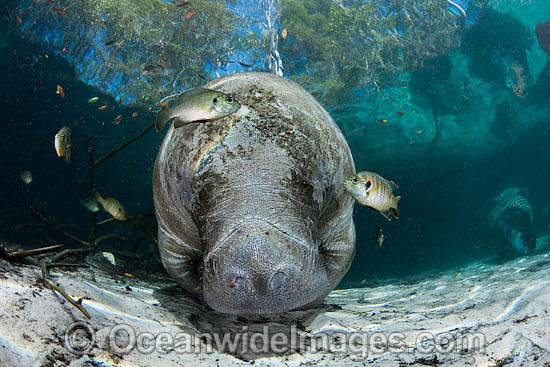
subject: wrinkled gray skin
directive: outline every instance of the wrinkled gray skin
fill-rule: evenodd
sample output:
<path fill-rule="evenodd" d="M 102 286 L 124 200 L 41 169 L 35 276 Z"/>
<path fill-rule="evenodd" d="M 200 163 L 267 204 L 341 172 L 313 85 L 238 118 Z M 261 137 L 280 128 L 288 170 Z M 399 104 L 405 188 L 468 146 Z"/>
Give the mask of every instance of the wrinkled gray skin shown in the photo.
<path fill-rule="evenodd" d="M 338 283 L 349 268 L 355 252 L 355 230 L 352 218 L 353 200 L 342 185 L 343 180 L 355 172 L 350 150 L 342 134 L 326 111 L 302 88 L 288 79 L 265 73 L 242 73 L 214 80 L 205 86 L 231 95 L 243 105 L 236 114 L 204 124 L 192 124 L 176 129 L 170 128 L 161 146 L 155 166 L 153 184 L 155 209 L 159 225 L 158 237 L 161 257 L 166 270 L 189 292 L 203 295 L 207 303 L 217 311 L 230 314 L 270 314 L 318 304 Z"/>

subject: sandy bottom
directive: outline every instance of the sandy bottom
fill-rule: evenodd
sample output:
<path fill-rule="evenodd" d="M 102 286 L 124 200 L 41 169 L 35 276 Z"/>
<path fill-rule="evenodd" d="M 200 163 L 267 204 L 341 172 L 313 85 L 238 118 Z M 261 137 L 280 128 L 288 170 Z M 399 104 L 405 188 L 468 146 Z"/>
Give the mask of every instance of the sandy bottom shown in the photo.
<path fill-rule="evenodd" d="M 322 306 L 312 310 L 296 311 L 274 317 L 247 318 L 226 316 L 213 311 L 186 295 L 170 279 L 159 277 L 145 281 L 127 276 L 113 275 L 97 261 L 91 261 L 92 267 L 72 272 L 53 271 L 51 279 L 75 299 L 82 298 L 82 304 L 92 317 L 88 320 L 73 306 L 37 281 L 40 273 L 37 267 L 13 265 L 0 260 L 0 366 L 240 366 L 253 364 L 257 366 L 351 366 L 373 364 L 380 366 L 550 366 L 550 256 L 547 251 L 501 264 L 476 263 L 457 271 L 430 274 L 418 280 L 371 287 L 337 290 L 332 292 Z"/>

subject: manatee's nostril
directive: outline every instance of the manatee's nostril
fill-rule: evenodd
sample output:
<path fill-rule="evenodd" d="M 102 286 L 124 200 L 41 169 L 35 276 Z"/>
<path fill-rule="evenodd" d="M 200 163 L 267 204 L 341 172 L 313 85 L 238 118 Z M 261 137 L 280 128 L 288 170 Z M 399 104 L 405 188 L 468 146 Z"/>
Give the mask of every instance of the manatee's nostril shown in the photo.
<path fill-rule="evenodd" d="M 270 281 L 270 288 L 272 289 L 276 289 L 282 286 L 282 285 L 287 277 L 287 275 L 286 273 L 282 271 L 279 271 L 273 275 Z"/>

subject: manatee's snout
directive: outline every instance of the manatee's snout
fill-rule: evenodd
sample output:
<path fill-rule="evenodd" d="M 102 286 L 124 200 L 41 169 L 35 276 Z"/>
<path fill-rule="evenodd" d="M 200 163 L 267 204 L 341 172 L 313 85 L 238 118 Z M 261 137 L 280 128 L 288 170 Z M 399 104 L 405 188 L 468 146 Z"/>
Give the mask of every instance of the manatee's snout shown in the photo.
<path fill-rule="evenodd" d="M 211 307 L 223 313 L 236 314 L 266 314 L 283 312 L 306 305 L 325 293 L 327 285 L 327 274 L 319 261 L 317 253 L 310 244 L 300 241 L 278 230 L 266 223 L 242 226 L 215 247 L 205 258 L 203 283 L 205 299 Z"/>

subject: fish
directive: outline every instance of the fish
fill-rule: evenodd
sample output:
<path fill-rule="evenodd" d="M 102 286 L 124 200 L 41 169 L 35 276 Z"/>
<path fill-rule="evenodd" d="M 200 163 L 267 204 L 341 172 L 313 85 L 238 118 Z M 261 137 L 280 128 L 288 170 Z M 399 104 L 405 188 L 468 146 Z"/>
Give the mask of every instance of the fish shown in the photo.
<path fill-rule="evenodd" d="M 383 124 L 387 123 L 388 121 L 387 119 L 383 119 L 381 118 L 377 120 L 378 123 L 382 125 Z"/>
<path fill-rule="evenodd" d="M 106 109 L 108 107 L 107 105 L 103 105 L 99 107 L 98 106 L 98 111 L 102 111 Z"/>
<path fill-rule="evenodd" d="M 131 116 L 133 117 L 131 118 L 134 118 L 138 116 L 139 114 L 137 111 L 135 112 L 133 112 Z"/>
<path fill-rule="evenodd" d="M 192 11 L 191 11 L 186 14 L 185 19 L 186 20 L 190 19 L 195 13 Z"/>
<path fill-rule="evenodd" d="M 95 192 L 92 200 L 98 202 L 104 210 L 110 214 L 114 218 L 120 221 L 124 221 L 128 219 L 128 216 L 123 205 L 117 200 L 113 198 L 100 195 L 99 193 Z"/>
<path fill-rule="evenodd" d="M 24 183 L 28 185 L 29 184 L 33 181 L 33 178 L 31 172 L 27 170 L 27 171 L 22 172 L 20 177 Z"/>
<path fill-rule="evenodd" d="M 377 233 L 376 237 L 377 241 L 377 244 L 379 248 L 382 247 L 384 239 L 384 236 L 383 231 L 381 226 L 379 225 L 377 229 Z"/>
<path fill-rule="evenodd" d="M 99 97 L 93 97 L 89 99 L 88 102 L 89 103 L 94 103 L 98 101 L 99 99 Z"/>
<path fill-rule="evenodd" d="M 63 98 L 65 97 L 65 93 L 63 89 L 60 85 L 57 85 L 56 94 L 58 94 Z"/>
<path fill-rule="evenodd" d="M 54 140 L 54 144 L 58 157 L 64 157 L 66 162 L 66 163 L 70 163 L 71 155 L 71 130 L 68 126 L 63 126 L 55 136 Z"/>
<path fill-rule="evenodd" d="M 399 188 L 393 181 L 389 181 L 374 172 L 362 171 L 351 177 L 344 179 L 343 184 L 346 189 L 359 204 L 369 207 L 378 211 L 389 221 L 394 217 L 399 220 L 399 213 L 397 205 L 402 196 L 395 197 L 393 191 Z"/>
<path fill-rule="evenodd" d="M 174 120 L 174 128 L 178 128 L 190 123 L 197 123 L 216 120 L 237 112 L 241 106 L 239 101 L 224 93 L 204 88 L 195 88 L 184 92 L 178 96 L 178 100 L 177 104 L 174 108 L 170 108 L 164 105 L 158 113 L 155 126 L 157 131 L 161 131 L 169 121 Z"/>
<path fill-rule="evenodd" d="M 282 31 L 281 35 L 283 39 L 286 39 L 287 35 L 287 33 L 288 33 L 286 28 L 285 27 Z"/>
<path fill-rule="evenodd" d="M 176 7 L 183 7 L 188 6 L 192 3 L 188 2 L 190 1 L 186 1 L 178 4 L 176 4 Z"/>
<path fill-rule="evenodd" d="M 113 124 L 117 125 L 120 124 L 121 121 L 123 117 L 123 115 L 118 115 L 112 123 Z"/>
<path fill-rule="evenodd" d="M 101 210 L 100 204 L 96 201 L 92 200 L 88 200 L 86 201 L 82 201 L 83 206 L 89 211 L 93 213 L 97 212 L 97 211 Z"/>

